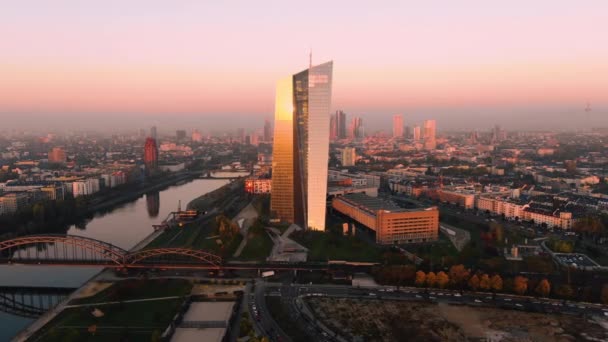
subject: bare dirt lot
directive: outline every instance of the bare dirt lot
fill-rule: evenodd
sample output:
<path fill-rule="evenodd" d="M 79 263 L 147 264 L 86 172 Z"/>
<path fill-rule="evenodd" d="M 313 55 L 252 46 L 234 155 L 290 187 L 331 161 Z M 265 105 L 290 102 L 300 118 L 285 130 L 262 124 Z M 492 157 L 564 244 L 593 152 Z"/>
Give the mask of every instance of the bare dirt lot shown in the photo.
<path fill-rule="evenodd" d="M 452 306 L 445 304 L 434 304 L 422 302 L 363 300 L 340 298 L 311 298 L 306 301 L 314 311 L 318 318 L 343 336 L 352 339 L 359 336 L 365 341 L 502 341 L 506 342 L 525 341 L 608 341 L 608 331 L 597 322 L 583 318 L 563 315 L 543 314 L 483 307 Z"/>

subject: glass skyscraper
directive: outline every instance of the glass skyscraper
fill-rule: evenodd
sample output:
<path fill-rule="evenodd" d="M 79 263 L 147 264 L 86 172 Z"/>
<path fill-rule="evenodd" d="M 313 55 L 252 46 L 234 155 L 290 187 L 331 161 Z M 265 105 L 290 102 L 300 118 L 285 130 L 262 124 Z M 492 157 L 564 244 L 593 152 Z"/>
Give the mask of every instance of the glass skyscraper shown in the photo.
<path fill-rule="evenodd" d="M 310 68 L 278 82 L 275 103 L 275 128 L 273 152 L 273 166 L 271 206 L 272 214 L 284 221 L 295 223 L 303 227 L 318 230 L 325 230 L 325 223 L 327 184 L 327 168 L 329 148 L 329 133 L 333 62 L 328 62 Z"/>

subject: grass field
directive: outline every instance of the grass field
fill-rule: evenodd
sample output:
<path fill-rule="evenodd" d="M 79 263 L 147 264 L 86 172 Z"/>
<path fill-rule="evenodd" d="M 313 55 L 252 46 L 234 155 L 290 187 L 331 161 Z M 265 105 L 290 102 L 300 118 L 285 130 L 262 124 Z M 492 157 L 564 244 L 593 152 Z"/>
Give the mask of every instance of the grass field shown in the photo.
<path fill-rule="evenodd" d="M 272 241 L 266 232 L 262 230 L 263 231 L 250 231 L 248 238 L 247 244 L 240 255 L 239 259 L 246 260 L 255 260 L 264 261 L 269 256 L 272 249 L 273 245 Z"/>
<path fill-rule="evenodd" d="M 71 305 L 80 304 L 95 303 L 150 298 L 176 296 L 184 296 L 189 294 L 192 288 L 192 283 L 184 279 L 129 279 L 115 283 L 110 287 L 90 297 L 75 299 L 71 301 Z"/>
<path fill-rule="evenodd" d="M 180 308 L 184 299 L 171 299 L 170 300 L 104 305 L 98 307 L 105 315 L 99 318 L 92 316 L 92 307 L 74 308 L 65 310 L 49 324 L 50 328 L 45 330 L 40 340 L 49 341 L 120 341 L 121 339 L 131 341 L 151 341 L 154 335 L 158 335 L 164 331 Z M 94 334 L 87 331 L 90 326 L 95 326 L 97 330 Z"/>
<path fill-rule="evenodd" d="M 308 260 L 313 261 L 341 260 L 352 261 L 361 261 L 376 262 L 380 261 L 383 250 L 379 247 L 360 240 L 355 237 L 347 236 L 340 236 L 336 233 L 312 231 L 306 231 L 291 235 L 292 238 L 309 249 Z"/>

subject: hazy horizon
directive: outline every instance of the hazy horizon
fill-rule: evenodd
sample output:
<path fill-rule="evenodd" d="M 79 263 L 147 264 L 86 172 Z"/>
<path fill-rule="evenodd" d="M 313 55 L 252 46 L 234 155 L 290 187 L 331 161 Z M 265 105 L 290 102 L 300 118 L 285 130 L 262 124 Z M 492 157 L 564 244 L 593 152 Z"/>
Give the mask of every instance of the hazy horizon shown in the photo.
<path fill-rule="evenodd" d="M 328 3 L 312 0 L 297 10 L 281 1 L 220 3 L 135 1 L 107 1 L 96 4 L 65 0 L 50 2 L 21 1 L 4 5 L 0 18 L 0 116 L 3 128 L 30 129 L 77 129 L 146 128 L 154 124 L 171 130 L 179 128 L 219 129 L 261 128 L 264 118 L 273 118 L 274 88 L 276 80 L 306 68 L 311 47 L 315 64 L 334 60 L 333 110 L 342 109 L 352 116 L 362 116 L 367 132 L 390 128 L 393 114 L 403 114 L 406 126 L 431 118 L 437 119 L 438 129 L 486 129 L 497 123 L 507 129 L 584 129 L 608 125 L 608 46 L 606 42 L 608 3 L 600 1 L 576 3 L 565 1 L 515 1 L 499 4 L 473 0 L 457 4 L 392 1 L 377 5 L 340 1 Z M 592 111 L 583 110 L 589 101 Z"/>

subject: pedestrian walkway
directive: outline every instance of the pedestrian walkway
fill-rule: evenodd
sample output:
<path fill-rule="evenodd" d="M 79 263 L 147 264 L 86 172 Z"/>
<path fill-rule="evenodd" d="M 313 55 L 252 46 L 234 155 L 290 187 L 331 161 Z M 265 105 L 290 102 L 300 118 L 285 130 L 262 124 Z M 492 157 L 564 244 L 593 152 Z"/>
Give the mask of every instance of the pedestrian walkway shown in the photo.
<path fill-rule="evenodd" d="M 265 228 L 270 232 L 270 236 L 274 244 L 270 255 L 268 261 L 304 262 L 307 260 L 308 249 L 288 237 L 296 230 L 302 230 L 299 226 L 292 224 L 288 228 L 282 235 L 278 229 L 271 227 Z"/>
<path fill-rule="evenodd" d="M 258 218 L 258 214 L 256 210 L 250 202 L 232 221 L 239 225 L 240 234 L 244 237 L 239 246 L 233 255 L 235 258 L 239 257 L 246 245 L 248 240 L 247 238 L 249 229 Z"/>

